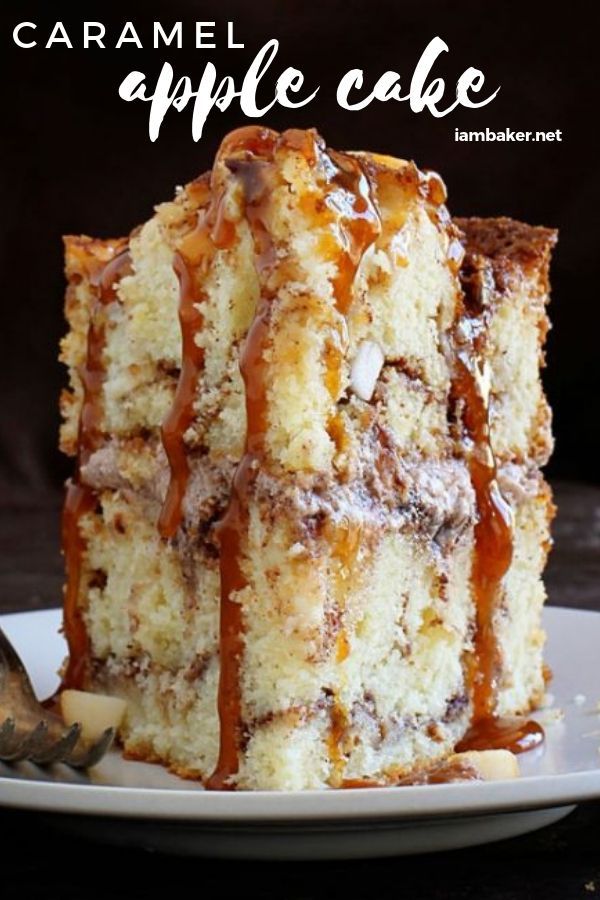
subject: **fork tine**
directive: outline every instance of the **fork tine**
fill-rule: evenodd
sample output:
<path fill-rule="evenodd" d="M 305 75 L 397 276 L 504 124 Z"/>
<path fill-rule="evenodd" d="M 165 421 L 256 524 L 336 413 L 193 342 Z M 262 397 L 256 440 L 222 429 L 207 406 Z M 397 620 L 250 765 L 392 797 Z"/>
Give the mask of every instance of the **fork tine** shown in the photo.
<path fill-rule="evenodd" d="M 85 751 L 80 755 L 76 751 L 62 761 L 75 768 L 89 768 L 96 764 L 102 757 L 111 745 L 115 735 L 115 729 L 111 727 L 106 729 L 100 738 Z"/>
<path fill-rule="evenodd" d="M 87 768 L 96 764 L 109 748 L 115 734 L 115 729 L 107 728 L 95 743 L 80 741 L 82 727 L 77 724 L 67 728 L 59 716 L 39 704 L 24 664 L 7 636 L 0 627 L 0 692 L 3 702 L 1 710 L 19 710 L 16 720 L 9 716 L 3 722 L 0 715 L 0 760 L 15 762 L 28 758 L 38 765 L 47 765 L 57 761 L 76 768 Z"/>
<path fill-rule="evenodd" d="M 22 739 L 17 730 L 15 721 L 9 717 L 3 724 L 0 734 L 0 757 L 3 761 L 10 762 L 14 757 L 15 753 L 19 750 L 22 745 Z"/>
<path fill-rule="evenodd" d="M 37 747 L 46 739 L 47 731 L 47 725 L 45 721 L 40 721 L 33 730 L 23 739 L 17 740 L 13 747 L 8 746 L 2 750 L 2 758 L 8 762 L 17 762 L 26 758 L 30 755 L 31 749 Z"/>
<path fill-rule="evenodd" d="M 27 757 L 29 758 L 37 752 L 41 752 L 48 744 L 50 740 L 49 735 L 49 730 L 47 721 L 41 720 L 27 739 L 26 744 Z"/>
<path fill-rule="evenodd" d="M 81 728 L 79 724 L 75 723 L 67 730 L 61 738 L 31 753 L 31 758 L 33 762 L 39 765 L 48 765 L 65 759 L 71 752 L 75 746 L 80 736 Z"/>

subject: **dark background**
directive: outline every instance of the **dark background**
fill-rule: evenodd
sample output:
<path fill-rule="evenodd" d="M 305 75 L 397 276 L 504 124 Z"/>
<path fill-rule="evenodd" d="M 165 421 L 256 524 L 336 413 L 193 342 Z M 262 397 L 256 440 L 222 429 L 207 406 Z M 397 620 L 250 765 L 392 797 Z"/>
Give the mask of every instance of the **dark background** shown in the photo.
<path fill-rule="evenodd" d="M 230 2 L 174 0 L 142 4 L 87 1 L 74 17 L 63 4 L 3 4 L 2 55 L 8 63 L 2 102 L 4 201 L 2 207 L 2 381 L 0 437 L 0 484 L 39 490 L 61 483 L 70 465 L 57 454 L 57 397 L 65 375 L 56 360 L 58 339 L 63 332 L 61 234 L 77 232 L 108 236 L 124 234 L 151 214 L 152 204 L 170 198 L 174 188 L 208 167 L 224 132 L 245 122 L 238 106 L 210 113 L 203 139 L 195 145 L 191 137 L 191 109 L 167 114 L 158 142 L 151 144 L 146 133 L 149 104 L 121 102 L 117 92 L 122 78 L 134 68 L 145 72 L 152 86 L 164 59 L 170 59 L 177 75 L 188 74 L 198 81 L 208 58 L 220 73 L 242 76 L 259 48 L 272 36 L 281 40 L 279 53 L 265 80 L 269 87 L 287 64 L 303 70 L 309 90 L 320 84 L 320 92 L 308 107 L 293 111 L 276 108 L 262 121 L 275 127 L 316 125 L 332 147 L 372 149 L 415 159 L 419 165 L 440 170 L 449 187 L 449 205 L 453 214 L 506 215 L 561 229 L 553 267 L 552 329 L 545 380 L 555 416 L 557 445 L 549 476 L 598 482 L 597 420 L 600 383 L 597 349 L 600 313 L 596 275 L 598 231 L 597 55 L 592 4 L 568 3 L 558 16 L 547 3 L 419 2 L 350 0 Z M 451 47 L 433 73 L 446 75 L 450 97 L 456 79 L 469 64 L 482 69 L 487 79 L 482 98 L 501 85 L 497 99 L 481 110 L 459 110 L 437 121 L 429 113 L 413 114 L 406 103 L 372 103 L 365 111 L 349 112 L 338 107 L 334 93 L 341 75 L 352 67 L 364 68 L 366 85 L 390 68 L 402 74 L 405 89 L 423 48 L 436 33 Z M 563 131 L 562 143 L 454 143 L 454 128 L 476 130 L 484 127 Z M 44 44 L 56 19 L 63 21 L 76 48 L 17 49 L 10 38 L 15 23 L 28 20 L 37 23 L 36 39 Z M 179 19 L 184 21 L 184 49 L 152 48 L 152 22 L 158 18 L 165 28 Z M 194 20 L 217 20 L 217 51 L 196 50 L 192 46 Z M 107 49 L 82 49 L 83 19 L 107 24 Z M 146 47 L 113 49 L 125 20 L 132 19 Z M 234 19 L 236 40 L 246 42 L 243 50 L 226 50 L 226 20 Z"/>
<path fill-rule="evenodd" d="M 407 157 L 442 173 L 450 189 L 450 210 L 456 214 L 507 215 L 561 229 L 561 237 L 552 268 L 553 302 L 546 385 L 555 414 L 557 448 L 550 470 L 560 511 L 546 580 L 552 604 L 599 609 L 600 491 L 597 461 L 600 300 L 596 281 L 599 195 L 597 124 L 598 34 L 594 3 L 540 4 L 523 1 L 517 3 L 348 0 L 228 1 L 83 2 L 75 19 L 67 10 L 74 4 L 2 3 L 1 57 L 5 64 L 2 100 L 2 280 L 0 426 L 0 612 L 59 605 L 63 578 L 58 547 L 60 485 L 71 465 L 57 454 L 57 398 L 64 376 L 56 360 L 58 340 L 63 332 L 61 234 L 82 232 L 100 236 L 123 235 L 150 215 L 153 204 L 170 197 L 175 187 L 207 168 L 224 132 L 245 122 L 238 109 L 212 113 L 198 145 L 191 140 L 191 110 L 167 115 L 159 140 L 151 145 L 147 136 L 148 104 L 120 102 L 117 87 L 131 69 L 145 71 L 151 84 L 166 58 L 179 74 L 200 77 L 207 59 L 215 61 L 219 74 L 243 75 L 258 49 L 272 36 L 282 41 L 268 84 L 289 64 L 304 71 L 308 88 L 320 83 L 320 93 L 308 107 L 295 111 L 275 109 L 263 122 L 275 127 L 316 125 L 332 147 L 371 149 Z M 537 834 L 487 847 L 412 859 L 293 865 L 174 861 L 139 850 L 111 850 L 59 835 L 56 818 L 0 810 L 4 857 L 2 897 L 152 897 L 189 882 L 206 894 L 240 882 L 249 897 L 315 899 L 335 896 L 527 900 L 595 897 L 600 890 L 600 806 L 596 802 Z M 436 33 L 450 45 L 450 54 L 434 73 L 446 75 L 450 90 L 466 66 L 483 69 L 490 92 L 501 85 L 497 100 L 480 110 L 457 111 L 442 119 L 412 114 L 405 103 L 375 104 L 356 114 L 339 109 L 334 96 L 339 77 L 350 68 L 364 68 L 367 85 L 389 68 L 400 72 L 406 87 L 421 51 Z M 218 50 L 81 49 L 82 20 L 105 22 L 113 43 L 126 19 L 133 20 L 143 40 L 151 44 L 152 22 L 217 20 Z M 487 127 L 520 130 L 563 130 L 562 144 L 455 144 L 453 129 L 476 130 Z M 77 48 L 18 50 L 11 41 L 12 28 L 20 21 L 36 21 L 38 39 L 44 44 L 56 20 L 63 20 Z M 225 50 L 226 20 L 234 19 L 236 39 L 246 42 L 245 50 Z"/>

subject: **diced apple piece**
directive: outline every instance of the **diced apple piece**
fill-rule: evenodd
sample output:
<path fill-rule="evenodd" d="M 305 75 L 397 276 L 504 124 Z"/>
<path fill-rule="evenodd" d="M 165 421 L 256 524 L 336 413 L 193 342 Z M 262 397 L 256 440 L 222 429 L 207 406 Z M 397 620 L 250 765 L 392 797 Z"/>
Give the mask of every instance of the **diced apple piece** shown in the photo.
<path fill-rule="evenodd" d="M 383 352 L 378 344 L 372 341 L 363 341 L 359 347 L 351 367 L 350 378 L 350 385 L 356 395 L 367 402 L 371 400 L 378 379 L 385 360 Z"/>
<path fill-rule="evenodd" d="M 91 742 L 97 740 L 108 727 L 118 728 L 122 721 L 126 710 L 126 702 L 119 698 L 77 690 L 67 689 L 62 692 L 60 696 L 61 713 L 65 724 L 69 726 L 79 722 L 81 726 L 81 735 L 84 740 Z"/>
<path fill-rule="evenodd" d="M 517 758 L 512 752 L 502 749 L 480 751 L 467 751 L 453 755 L 452 762 L 472 766 L 482 780 L 489 781 L 518 778 L 521 774 Z"/>

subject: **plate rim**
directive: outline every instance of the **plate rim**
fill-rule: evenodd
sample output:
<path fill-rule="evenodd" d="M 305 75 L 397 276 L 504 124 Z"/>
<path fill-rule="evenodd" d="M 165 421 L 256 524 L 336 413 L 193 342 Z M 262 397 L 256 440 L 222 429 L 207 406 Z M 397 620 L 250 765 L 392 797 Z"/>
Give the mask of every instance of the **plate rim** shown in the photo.
<path fill-rule="evenodd" d="M 292 822 L 358 822 L 396 819 L 413 821 L 458 816 L 471 816 L 542 809 L 567 805 L 600 798 L 600 755 L 597 769 L 551 775 L 531 775 L 517 780 L 436 785 L 433 794 L 431 786 L 392 787 L 291 792 L 260 791 L 206 792 L 198 788 L 167 788 L 56 782 L 0 776 L 0 807 L 124 819 L 128 818 L 213 824 L 262 824 Z M 547 606 L 544 611 L 546 617 L 600 617 L 599 611 L 553 606 Z M 29 617 L 59 617 L 61 608 L 1 614 L 0 624 Z"/>

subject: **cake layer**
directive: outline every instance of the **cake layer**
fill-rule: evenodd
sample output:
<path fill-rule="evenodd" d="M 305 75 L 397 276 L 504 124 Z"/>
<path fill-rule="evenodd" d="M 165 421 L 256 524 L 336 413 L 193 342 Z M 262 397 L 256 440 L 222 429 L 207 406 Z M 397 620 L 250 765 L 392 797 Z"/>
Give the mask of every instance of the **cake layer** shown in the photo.
<path fill-rule="evenodd" d="M 357 301 L 348 315 L 346 361 L 337 397 L 354 400 L 347 434 L 360 427 L 360 399 L 353 395 L 350 380 L 353 359 L 363 339 L 376 342 L 386 355 L 375 393 L 383 419 L 401 453 L 443 454 L 448 440 L 447 414 L 449 371 L 442 349 L 456 310 L 448 277 L 442 263 L 451 238 L 439 235 L 423 212 L 399 225 L 397 209 L 412 205 L 401 202 L 397 195 L 385 194 L 389 207 L 383 231 L 361 265 L 362 286 L 356 287 Z M 503 219 L 457 219 L 466 247 L 461 281 L 471 304 L 486 308 L 484 356 L 490 367 L 492 445 L 497 459 L 545 463 L 551 451 L 550 413 L 538 375 L 548 323 L 547 314 L 549 253 L 556 240 L 555 232 Z M 109 318 L 104 356 L 108 374 L 103 386 L 104 431 L 119 438 L 158 430 L 172 405 L 181 364 L 180 327 L 177 318 L 179 288 L 172 262 L 174 250 L 203 207 L 197 205 L 197 187 L 193 185 L 174 202 L 158 208 L 156 216 L 129 241 L 133 272 L 119 282 Z M 239 370 L 239 350 L 256 307 L 258 287 L 248 229 L 240 221 L 238 241 L 228 251 L 216 251 L 212 274 L 203 284 L 201 305 L 204 324 L 196 339 L 205 359 L 196 387 L 195 416 L 187 441 L 215 458 L 241 458 L 246 425 L 243 387 Z M 62 357 L 71 370 L 71 390 L 63 394 L 62 448 L 74 454 L 83 393 L 79 373 L 85 353 L 89 313 L 99 261 L 111 259 L 126 242 L 69 237 L 66 244 L 67 274 L 71 283 L 67 313 L 71 330 L 63 343 Z M 309 373 L 318 374 L 322 359 L 313 360 L 293 330 L 280 340 L 289 342 L 292 361 L 303 354 L 307 367 L 303 384 L 296 385 L 296 371 L 281 401 L 285 409 L 297 407 L 297 392 L 310 390 Z M 280 446 L 294 433 L 301 443 L 303 411 L 298 410 L 298 420 L 280 435 Z M 420 253 L 402 257 L 398 248 L 416 246 Z M 323 438 L 325 457 L 331 458 L 331 442 Z M 379 179 L 393 171 L 379 167 Z M 309 246 L 307 269 L 314 260 Z M 321 348 L 325 362 L 332 351 Z M 437 275 L 438 287 L 427 281 Z"/>
<path fill-rule="evenodd" d="M 279 500 L 273 484 L 262 483 L 262 494 L 254 497 L 248 561 L 248 587 L 241 601 L 245 626 L 242 712 L 245 748 L 238 784 L 244 788 L 298 789 L 340 784 L 345 778 L 390 778 L 428 760 L 446 756 L 463 733 L 472 713 L 463 661 L 472 651 L 473 610 L 469 577 L 473 530 L 473 497 L 460 522 L 449 508 L 442 524 L 426 513 L 427 498 L 395 516 L 374 514 L 356 502 L 346 505 L 346 524 L 361 534 L 360 545 L 343 565 L 331 550 L 330 532 L 340 526 L 341 504 L 330 497 L 300 496 L 282 484 Z M 187 548 L 162 543 L 153 524 L 158 511 L 135 496 L 105 490 L 100 511 L 86 521 L 89 606 L 85 617 L 93 655 L 89 686 L 126 697 L 129 709 L 122 738 L 129 755 L 159 760 L 190 777 L 207 777 L 217 761 L 218 565 L 212 545 L 194 539 Z M 540 477 L 511 466 L 499 475 L 515 516 L 514 558 L 506 577 L 495 621 L 501 652 L 498 713 L 527 712 L 543 693 L 539 615 L 545 594 L 541 580 L 552 508 L 548 491 Z M 419 474 L 418 482 L 457 475 L 437 471 Z M 338 609 L 340 580 L 345 584 L 343 609 Z M 331 718 L 337 716 L 337 727 L 332 738 Z"/>
<path fill-rule="evenodd" d="M 377 340 L 391 368 L 388 382 L 402 369 L 411 383 L 404 410 L 397 410 L 399 434 L 406 430 L 404 419 L 411 418 L 413 431 L 424 407 L 433 407 L 430 449 L 439 451 L 446 436 L 445 410 L 450 377 L 440 337 L 451 327 L 456 311 L 456 284 L 448 263 L 448 254 L 458 252 L 454 231 L 440 202 L 443 190 L 437 178 L 422 175 L 412 164 L 366 159 L 360 187 L 372 208 L 375 233 L 358 264 L 357 278 L 343 288 L 336 254 L 346 255 L 342 223 L 350 195 L 341 182 L 323 190 L 328 164 L 308 138 L 305 145 L 282 147 L 277 184 L 269 185 L 267 219 L 275 257 L 283 260 L 271 325 L 278 376 L 270 386 L 268 442 L 273 444 L 273 454 L 292 470 L 330 467 L 336 448 L 329 431 L 332 408 L 348 394 L 352 361 L 362 340 Z M 171 406 L 182 359 L 177 307 L 179 292 L 172 254 L 179 252 L 185 257 L 203 322 L 195 338 L 203 356 L 195 391 L 194 417 L 186 438 L 187 447 L 201 447 L 213 457 L 241 457 L 246 429 L 244 395 L 239 369 L 239 346 L 252 320 L 259 294 L 255 252 L 240 187 L 241 171 L 231 172 L 229 166 L 241 166 L 234 146 L 218 160 L 213 177 L 212 196 L 219 196 L 219 216 L 235 224 L 235 240 L 229 245 L 223 236 L 206 254 L 201 231 L 212 212 L 206 176 L 191 184 L 171 203 L 158 207 L 156 216 L 129 241 L 132 273 L 120 280 L 109 316 L 104 354 L 107 375 L 103 387 L 104 430 L 117 438 L 160 427 Z M 86 316 L 70 317 L 71 329 L 79 329 L 78 354 L 68 338 L 62 356 L 70 367 L 75 395 L 63 429 L 62 448 L 74 452 L 81 398 L 77 370 L 85 343 Z M 67 239 L 67 276 L 79 282 L 76 293 L 84 305 L 92 293 L 79 260 L 86 239 Z M 303 202 L 289 203 L 290 191 Z"/>

